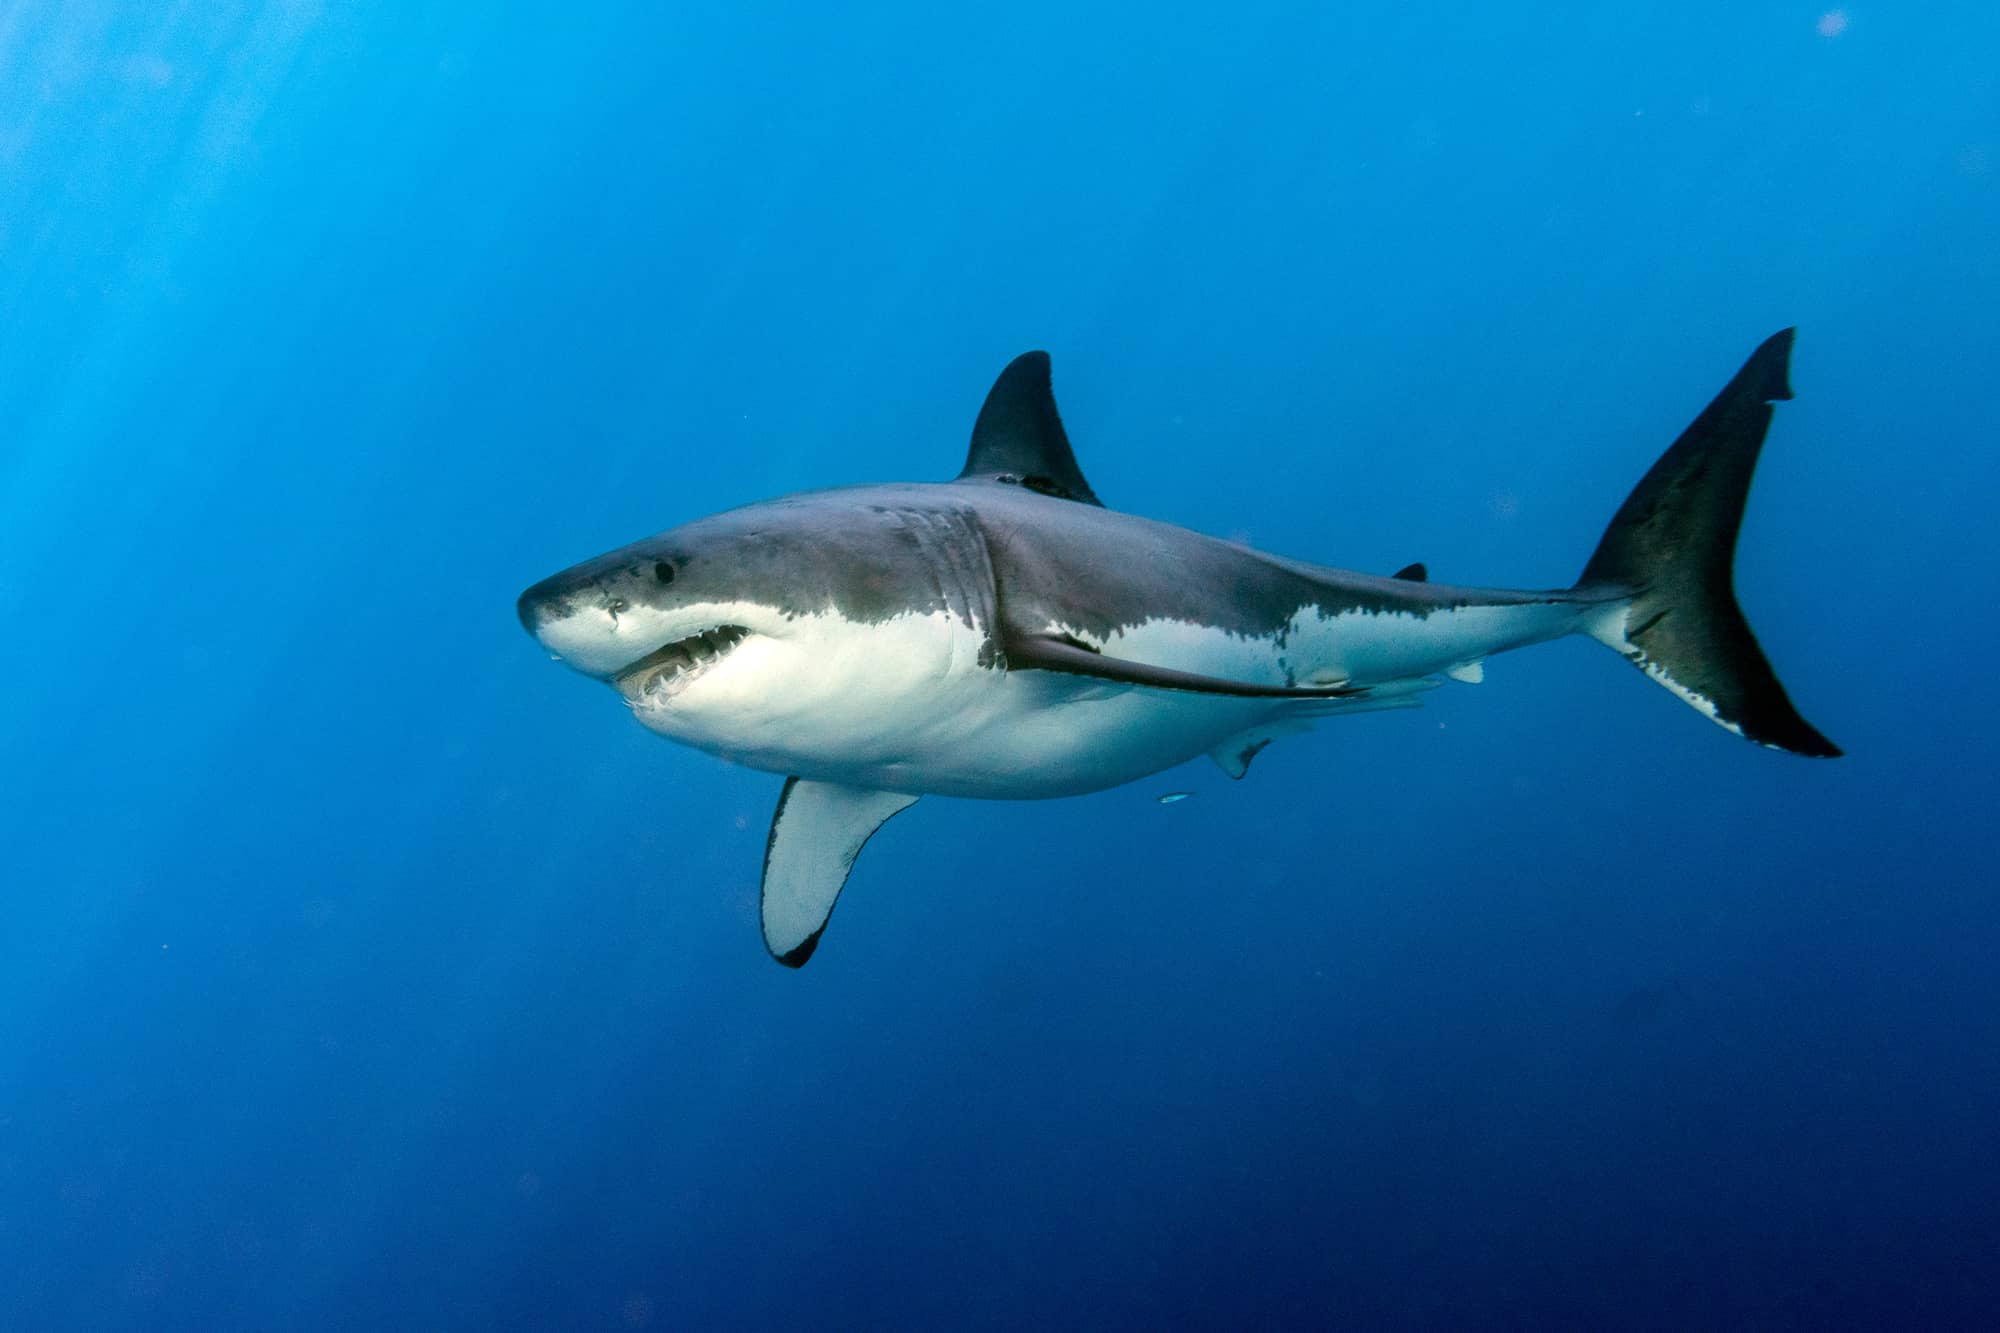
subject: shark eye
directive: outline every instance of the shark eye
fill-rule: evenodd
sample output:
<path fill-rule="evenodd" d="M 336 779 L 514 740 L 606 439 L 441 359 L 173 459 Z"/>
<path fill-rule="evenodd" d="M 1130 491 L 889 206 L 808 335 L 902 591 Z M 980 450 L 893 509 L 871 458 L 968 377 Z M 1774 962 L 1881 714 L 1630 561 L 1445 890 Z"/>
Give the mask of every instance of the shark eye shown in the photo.
<path fill-rule="evenodd" d="M 664 585 L 673 582 L 675 575 L 675 569 L 671 564 L 665 561 L 655 562 L 653 569 L 653 575 L 658 583 Z"/>

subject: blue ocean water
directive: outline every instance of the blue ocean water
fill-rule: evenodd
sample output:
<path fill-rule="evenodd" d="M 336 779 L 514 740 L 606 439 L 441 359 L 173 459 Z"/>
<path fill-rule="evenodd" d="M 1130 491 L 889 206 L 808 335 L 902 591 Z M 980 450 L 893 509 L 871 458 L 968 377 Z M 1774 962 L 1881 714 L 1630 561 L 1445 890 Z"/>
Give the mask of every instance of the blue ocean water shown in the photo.
<path fill-rule="evenodd" d="M 1989 4 L 1508 6 L 360 6 L 294 3 L 0 6 L 0 754 L 0 1326 L 8 1329 L 1985 1328 L 2000 1326 L 2000 922 L 1992 863 L 2000 240 L 2000 11 Z M 1741 597 L 1796 701 L 1849 755 L 1816 763 L 1741 745 L 1581 640 L 1496 659 L 1485 684 L 1278 743 L 1240 784 L 1203 763 L 1095 797 L 1026 805 L 927 800 L 874 840 L 811 967 L 774 967 L 757 937 L 756 876 L 777 780 L 667 745 L 520 634 L 514 595 L 564 564 L 715 509 L 808 486 L 952 476 L 989 379 L 1016 352 L 1044 346 L 1084 469 L 1109 504 L 1328 564 L 1540 588 L 1572 580 L 1625 491 L 1762 336 L 1802 330 L 1739 550 Z"/>

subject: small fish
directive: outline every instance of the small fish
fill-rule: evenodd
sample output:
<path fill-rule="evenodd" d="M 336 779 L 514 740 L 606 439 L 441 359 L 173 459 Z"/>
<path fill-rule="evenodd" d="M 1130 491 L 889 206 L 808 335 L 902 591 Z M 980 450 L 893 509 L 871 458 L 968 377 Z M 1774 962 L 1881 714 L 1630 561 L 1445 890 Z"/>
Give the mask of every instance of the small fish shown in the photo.
<path fill-rule="evenodd" d="M 1159 804 L 1166 805 L 1178 802 L 1188 798 L 1194 793 L 1187 791 L 1171 791 L 1159 795 L 1156 799 Z"/>

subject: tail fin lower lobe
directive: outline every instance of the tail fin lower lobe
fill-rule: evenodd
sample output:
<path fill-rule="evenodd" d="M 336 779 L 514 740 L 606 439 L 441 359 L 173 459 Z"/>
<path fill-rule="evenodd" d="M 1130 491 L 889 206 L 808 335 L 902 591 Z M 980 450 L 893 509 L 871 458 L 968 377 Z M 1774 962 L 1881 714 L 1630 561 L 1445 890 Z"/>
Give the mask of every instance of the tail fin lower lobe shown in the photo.
<path fill-rule="evenodd" d="M 1837 757 L 1841 751 L 1802 717 L 1791 703 L 1737 604 L 1733 583 L 1734 553 L 1751 478 L 1774 411 L 1770 403 L 1792 398 L 1787 371 L 1795 330 L 1787 329 L 1766 340 L 1637 485 L 1610 523 L 1577 588 L 1629 588 L 1630 600 L 1601 619 L 1591 632 L 1661 684 L 1721 725 L 1759 744 L 1814 757 Z"/>

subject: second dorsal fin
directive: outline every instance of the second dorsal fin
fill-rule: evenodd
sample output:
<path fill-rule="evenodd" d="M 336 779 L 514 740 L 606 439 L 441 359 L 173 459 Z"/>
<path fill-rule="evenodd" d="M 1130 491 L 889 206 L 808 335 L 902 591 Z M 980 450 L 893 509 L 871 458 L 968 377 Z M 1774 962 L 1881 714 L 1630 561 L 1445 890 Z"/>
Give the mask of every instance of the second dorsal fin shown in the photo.
<path fill-rule="evenodd" d="M 1422 562 L 1414 562 L 1397 571 L 1392 577 L 1399 580 L 1421 582 L 1427 581 L 1428 575 L 1426 565 Z"/>
<path fill-rule="evenodd" d="M 1033 350 L 1018 357 L 1005 368 L 992 386 L 976 421 L 966 462 L 958 480 L 998 480 L 1061 498 L 1102 506 L 1078 467 L 1052 397 L 1049 354 Z"/>

